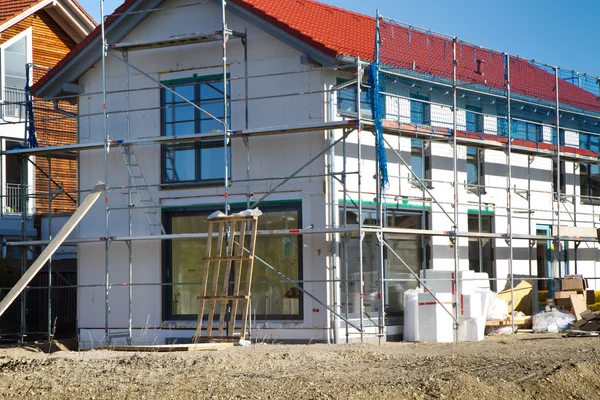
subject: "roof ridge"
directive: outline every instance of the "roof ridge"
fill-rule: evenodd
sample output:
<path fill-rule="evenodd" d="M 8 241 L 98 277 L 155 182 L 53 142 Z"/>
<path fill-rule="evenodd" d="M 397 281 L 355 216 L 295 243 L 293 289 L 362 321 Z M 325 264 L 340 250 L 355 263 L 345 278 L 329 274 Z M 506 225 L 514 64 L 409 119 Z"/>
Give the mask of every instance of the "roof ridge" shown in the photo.
<path fill-rule="evenodd" d="M 293 1 L 302 2 L 308 2 L 313 3 L 326 8 L 330 8 L 336 10 L 337 12 L 341 12 L 355 16 L 368 19 L 375 20 L 375 17 L 353 11 L 332 5 L 324 3 L 320 1 L 314 0 L 295 0 Z"/>

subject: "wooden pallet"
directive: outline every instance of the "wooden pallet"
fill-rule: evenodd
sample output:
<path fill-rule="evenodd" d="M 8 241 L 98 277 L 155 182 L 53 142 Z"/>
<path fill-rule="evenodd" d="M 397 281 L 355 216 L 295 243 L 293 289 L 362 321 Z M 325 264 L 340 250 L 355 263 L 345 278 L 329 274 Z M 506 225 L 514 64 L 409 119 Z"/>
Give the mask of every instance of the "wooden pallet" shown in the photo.
<path fill-rule="evenodd" d="M 209 220 L 208 234 L 201 290 L 201 294 L 197 297 L 199 301 L 199 307 L 196 332 L 194 336 L 194 343 L 216 341 L 221 342 L 245 340 L 251 286 L 258 217 L 253 216 L 243 217 L 233 215 L 217 217 Z M 206 307 L 207 324 L 204 337 L 202 331 Z M 239 311 L 241 315 L 239 329 L 236 333 L 236 320 Z M 216 236 L 216 245 L 212 242 Z M 215 319 L 219 322 L 214 327 Z"/>
<path fill-rule="evenodd" d="M 517 326 L 531 326 L 532 321 L 532 317 L 530 316 L 525 316 L 523 317 L 516 317 L 514 320 L 514 325 Z M 506 320 L 498 321 L 486 321 L 486 326 L 511 326 L 512 324 L 511 319 L 509 316 Z"/>

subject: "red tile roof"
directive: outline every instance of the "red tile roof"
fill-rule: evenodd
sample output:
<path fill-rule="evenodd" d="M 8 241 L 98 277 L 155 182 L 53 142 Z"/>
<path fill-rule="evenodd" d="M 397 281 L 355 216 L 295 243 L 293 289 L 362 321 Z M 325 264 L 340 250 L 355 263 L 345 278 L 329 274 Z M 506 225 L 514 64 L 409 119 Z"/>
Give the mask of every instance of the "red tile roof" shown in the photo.
<path fill-rule="evenodd" d="M 44 0 L 0 0 L 0 24 L 3 24 L 25 12 L 30 8 L 42 2 Z M 90 21 L 95 21 L 76 0 L 73 0 L 73 3 L 79 8 L 81 12 L 85 14 Z"/>
<path fill-rule="evenodd" d="M 30 8 L 44 0 L 10 0 L 8 1 L 0 1 L 0 24 L 4 24 L 4 23 L 21 14 Z"/>
<path fill-rule="evenodd" d="M 343 55 L 369 60 L 374 59 L 375 33 L 375 18 L 359 14 L 311 0 L 228 0 L 232 3 L 248 11 L 333 58 Z M 412 68 L 413 61 L 418 72 L 446 78 L 452 78 L 452 62 L 453 52 L 451 40 L 403 26 L 381 22 L 382 43 L 381 62 L 401 68 Z M 472 45 L 461 44 L 457 52 L 459 80 L 498 89 L 504 88 L 504 61 L 502 53 L 484 50 Z M 511 58 L 511 75 L 513 92 L 549 101 L 555 101 L 555 86 L 554 75 L 520 58 Z M 564 80 L 559 80 L 560 99 L 562 103 L 600 113 L 600 101 L 597 96 Z M 77 46 L 32 88 L 34 92 L 48 81 L 91 41 L 101 33 L 99 27 Z M 135 0 L 127 0 L 114 12 L 123 13 L 133 4 Z M 107 18 L 106 25 L 110 25 L 116 18 Z M 481 69 L 478 74 L 478 59 L 481 64 Z"/>

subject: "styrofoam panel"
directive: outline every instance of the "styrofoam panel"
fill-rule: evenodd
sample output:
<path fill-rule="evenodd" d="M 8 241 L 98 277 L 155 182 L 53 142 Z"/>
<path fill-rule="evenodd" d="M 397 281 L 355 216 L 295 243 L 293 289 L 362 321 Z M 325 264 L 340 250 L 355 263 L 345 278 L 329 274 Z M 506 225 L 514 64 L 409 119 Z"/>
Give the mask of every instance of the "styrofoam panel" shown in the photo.
<path fill-rule="evenodd" d="M 419 293 L 418 298 L 418 312 L 419 334 L 419 341 L 424 342 L 452 342 L 454 339 L 454 322 L 452 318 L 448 313 L 434 298 L 430 293 Z M 436 294 L 436 296 L 451 313 L 452 311 L 452 295 L 448 293 L 444 294 Z"/>

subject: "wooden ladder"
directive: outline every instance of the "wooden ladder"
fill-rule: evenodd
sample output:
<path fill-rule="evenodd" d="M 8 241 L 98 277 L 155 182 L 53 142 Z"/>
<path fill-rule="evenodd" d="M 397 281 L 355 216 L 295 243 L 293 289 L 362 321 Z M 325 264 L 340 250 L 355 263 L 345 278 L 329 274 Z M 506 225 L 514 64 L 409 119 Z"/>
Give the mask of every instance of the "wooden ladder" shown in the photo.
<path fill-rule="evenodd" d="M 203 275 L 199 299 L 199 307 L 196 332 L 194 336 L 194 342 L 227 341 L 237 341 L 245 339 L 250 296 L 258 216 L 239 216 L 233 215 L 216 217 L 208 220 L 209 224 Z M 207 324 L 204 337 L 202 331 L 206 307 L 207 309 Z M 240 327 L 236 335 L 236 319 L 239 311 L 241 312 Z M 217 316 L 219 325 L 213 327 Z M 216 247 L 213 241 L 216 236 Z M 213 329 L 217 330 L 215 335 Z"/>

